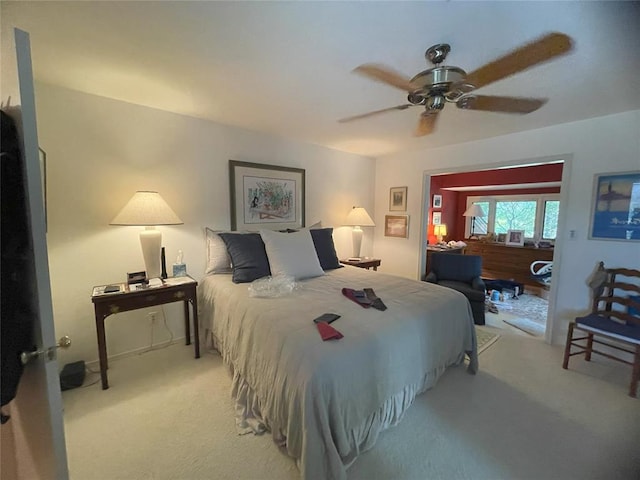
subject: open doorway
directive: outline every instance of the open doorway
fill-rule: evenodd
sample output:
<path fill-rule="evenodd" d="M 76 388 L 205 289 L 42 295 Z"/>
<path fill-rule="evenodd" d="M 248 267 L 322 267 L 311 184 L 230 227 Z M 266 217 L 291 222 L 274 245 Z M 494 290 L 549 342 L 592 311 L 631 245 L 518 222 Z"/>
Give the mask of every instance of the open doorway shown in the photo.
<path fill-rule="evenodd" d="M 516 161 L 503 165 L 484 165 L 472 170 L 467 167 L 454 170 L 425 172 L 423 197 L 424 251 L 423 273 L 429 271 L 429 251 L 452 247 L 459 248 L 463 245 L 463 254 L 480 255 L 483 261 L 482 277 L 487 284 L 486 324 L 490 326 L 549 341 L 551 337 L 553 294 L 552 272 L 555 254 L 555 240 L 560 234 L 563 205 L 562 198 L 562 184 L 568 181 L 568 156 L 551 158 Z"/>

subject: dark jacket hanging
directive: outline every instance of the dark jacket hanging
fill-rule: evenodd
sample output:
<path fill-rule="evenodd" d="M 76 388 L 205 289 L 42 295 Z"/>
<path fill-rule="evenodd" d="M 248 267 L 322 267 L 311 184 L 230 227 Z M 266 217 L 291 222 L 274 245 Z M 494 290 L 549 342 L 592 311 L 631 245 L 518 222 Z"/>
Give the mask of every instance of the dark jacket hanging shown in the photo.
<path fill-rule="evenodd" d="M 26 178 L 23 158 L 20 149 L 20 139 L 13 119 L 2 110 L 1 115 L 1 162 L 0 178 L 1 182 L 1 245 L 0 324 L 1 358 L 0 371 L 1 405 L 5 405 L 15 397 L 23 368 L 20 358 L 21 352 L 30 350 L 33 346 L 33 319 L 36 315 L 31 297 L 34 290 L 35 269 L 32 244 L 29 232 L 29 222 L 27 212 Z M 3 414 L 2 418 L 3 424 L 7 418 Z"/>

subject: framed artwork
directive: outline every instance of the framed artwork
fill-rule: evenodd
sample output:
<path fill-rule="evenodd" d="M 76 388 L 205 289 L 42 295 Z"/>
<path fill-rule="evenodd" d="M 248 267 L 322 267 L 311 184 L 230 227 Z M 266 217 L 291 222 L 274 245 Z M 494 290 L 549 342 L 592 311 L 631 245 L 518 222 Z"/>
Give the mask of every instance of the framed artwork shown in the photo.
<path fill-rule="evenodd" d="M 244 230 L 300 228 L 305 225 L 305 170 L 303 169 L 229 160 L 231 230 Z"/>
<path fill-rule="evenodd" d="M 500 243 L 505 243 L 507 235 L 508 234 L 503 233 L 499 233 L 497 236 L 497 242 Z"/>
<path fill-rule="evenodd" d="M 385 215 L 385 236 L 392 237 L 404 238 L 408 238 L 408 227 L 409 215 Z"/>
<path fill-rule="evenodd" d="M 433 212 L 432 215 L 432 223 L 433 225 L 437 225 L 441 224 L 441 212 Z"/>
<path fill-rule="evenodd" d="M 505 241 L 505 245 L 519 246 L 524 246 L 525 230 L 508 230 Z"/>
<path fill-rule="evenodd" d="M 389 211 L 407 211 L 407 195 L 408 187 L 390 187 Z"/>
<path fill-rule="evenodd" d="M 433 200 L 432 207 L 435 208 L 442 208 L 442 195 L 439 195 L 437 194 L 433 196 Z"/>
<path fill-rule="evenodd" d="M 640 171 L 618 173 L 598 174 L 594 175 L 594 188 L 590 220 L 589 239 L 627 241 L 640 241 Z"/>

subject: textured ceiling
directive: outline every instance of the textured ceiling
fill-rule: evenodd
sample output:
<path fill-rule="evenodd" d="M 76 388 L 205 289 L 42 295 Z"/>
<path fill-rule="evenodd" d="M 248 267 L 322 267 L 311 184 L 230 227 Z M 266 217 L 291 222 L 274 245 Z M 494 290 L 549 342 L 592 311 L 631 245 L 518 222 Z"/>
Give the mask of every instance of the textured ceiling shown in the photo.
<path fill-rule="evenodd" d="M 2 42 L 10 41 L 12 25 L 30 32 L 35 76 L 39 81 L 115 99 L 369 156 L 457 143 L 640 108 L 638 81 L 640 72 L 640 2 L 138 2 L 1 2 Z M 549 31 L 565 32 L 576 41 L 573 53 L 480 89 L 478 93 L 550 98 L 548 104 L 532 114 L 521 116 L 459 110 L 447 104 L 434 134 L 420 138 L 412 137 L 421 107 L 389 113 L 347 124 L 336 123 L 339 118 L 405 103 L 406 95 L 401 91 L 351 73 L 352 68 L 367 62 L 383 63 L 410 76 L 426 68 L 424 50 L 435 43 L 449 43 L 452 48 L 446 63 L 469 71 Z"/>

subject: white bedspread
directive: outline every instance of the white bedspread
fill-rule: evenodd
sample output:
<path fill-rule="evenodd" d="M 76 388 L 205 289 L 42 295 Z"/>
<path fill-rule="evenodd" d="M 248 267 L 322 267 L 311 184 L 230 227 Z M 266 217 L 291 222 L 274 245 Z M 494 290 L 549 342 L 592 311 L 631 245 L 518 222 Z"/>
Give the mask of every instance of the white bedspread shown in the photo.
<path fill-rule="evenodd" d="M 295 457 L 304 479 L 346 479 L 346 469 L 360 453 L 372 447 L 380 431 L 398 422 L 417 394 L 433 386 L 447 367 L 461 363 L 467 351 L 470 358 L 469 371 L 474 374 L 478 366 L 474 325 L 469 303 L 462 294 L 444 287 L 352 267 L 332 271 L 321 277 L 299 282 L 299 288 L 289 296 L 273 299 L 248 297 L 248 284 L 232 284 L 230 275 L 214 275 L 203 278 L 200 288 L 200 305 L 204 330 L 212 334 L 214 345 L 233 372 L 233 394 L 236 399 L 240 425 L 267 428 L 291 456 Z M 342 295 L 342 287 L 358 289 L 371 287 L 387 306 L 388 310 L 365 309 Z M 323 341 L 312 319 L 327 311 L 342 316 L 331 325 L 345 335 L 341 340 Z"/>

